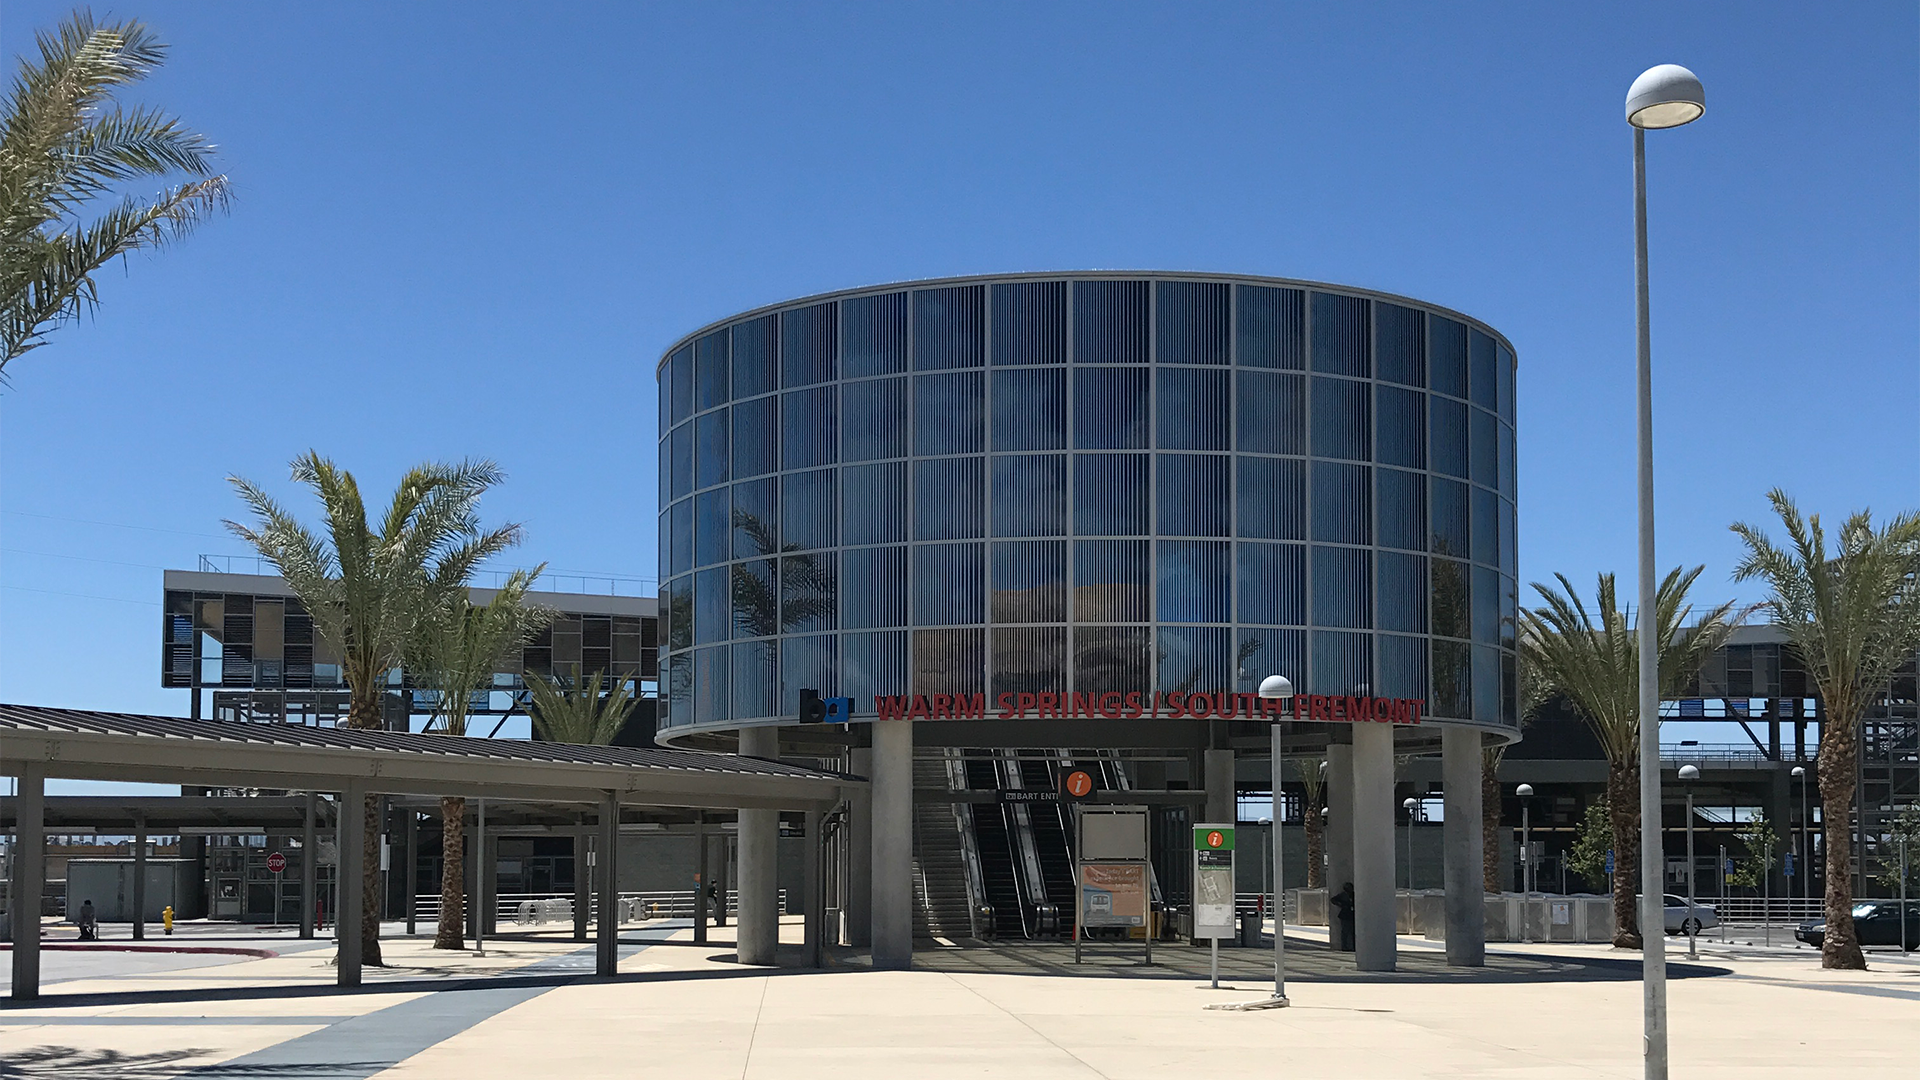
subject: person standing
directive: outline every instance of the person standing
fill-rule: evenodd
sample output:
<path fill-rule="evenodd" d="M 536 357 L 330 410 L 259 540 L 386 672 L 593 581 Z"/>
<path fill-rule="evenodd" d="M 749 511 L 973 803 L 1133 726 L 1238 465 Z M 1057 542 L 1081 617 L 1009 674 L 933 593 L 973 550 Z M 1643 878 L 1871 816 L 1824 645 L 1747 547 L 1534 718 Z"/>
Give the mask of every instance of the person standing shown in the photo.
<path fill-rule="evenodd" d="M 1339 951 L 1351 952 L 1355 949 L 1354 936 L 1355 890 L 1352 882 L 1345 882 L 1338 893 L 1331 897 L 1329 903 L 1332 910 L 1331 930 L 1332 948 Z"/>

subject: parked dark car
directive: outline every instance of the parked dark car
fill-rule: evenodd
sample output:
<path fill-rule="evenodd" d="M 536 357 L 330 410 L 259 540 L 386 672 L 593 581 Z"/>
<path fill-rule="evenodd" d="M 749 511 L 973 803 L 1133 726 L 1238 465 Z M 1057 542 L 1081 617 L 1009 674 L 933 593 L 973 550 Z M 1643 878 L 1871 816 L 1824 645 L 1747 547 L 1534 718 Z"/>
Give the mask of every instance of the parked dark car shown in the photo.
<path fill-rule="evenodd" d="M 1854 904 L 1852 911 L 1858 942 L 1862 945 L 1900 946 L 1902 942 L 1901 923 L 1901 904 L 1896 901 L 1864 901 Z M 1906 928 L 1904 944 L 1908 952 L 1920 947 L 1920 901 L 1910 901 L 1906 906 Z M 1802 922 L 1795 930 L 1794 937 L 1819 949 L 1823 945 L 1826 928 L 1825 920 Z"/>

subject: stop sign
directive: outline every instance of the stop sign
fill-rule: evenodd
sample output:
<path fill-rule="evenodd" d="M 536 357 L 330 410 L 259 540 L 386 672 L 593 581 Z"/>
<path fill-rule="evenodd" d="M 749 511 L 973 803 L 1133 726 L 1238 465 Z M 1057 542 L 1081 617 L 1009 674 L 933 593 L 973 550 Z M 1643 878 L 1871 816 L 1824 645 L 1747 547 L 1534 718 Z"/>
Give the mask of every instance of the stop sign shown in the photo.
<path fill-rule="evenodd" d="M 274 852 L 269 854 L 266 860 L 267 869 L 276 874 L 280 873 L 285 869 L 286 863 L 285 856 L 279 852 Z"/>

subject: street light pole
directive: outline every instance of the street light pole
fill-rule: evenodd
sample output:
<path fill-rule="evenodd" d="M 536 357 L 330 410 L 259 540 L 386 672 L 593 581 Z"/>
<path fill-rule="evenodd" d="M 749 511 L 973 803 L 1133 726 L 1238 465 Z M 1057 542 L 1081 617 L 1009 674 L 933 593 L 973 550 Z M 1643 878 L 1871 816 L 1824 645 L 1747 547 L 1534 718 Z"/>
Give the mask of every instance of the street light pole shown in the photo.
<path fill-rule="evenodd" d="M 1274 988 L 1270 1003 L 1273 1007 L 1285 1007 L 1290 1004 L 1285 987 L 1284 892 L 1282 884 L 1284 846 L 1283 839 L 1284 807 L 1282 783 L 1284 767 L 1282 722 L 1276 718 L 1271 727 L 1272 845 L 1275 885 L 1274 922 Z M 1259 690 L 1261 699 L 1285 701 L 1293 696 L 1294 688 L 1290 680 L 1281 675 L 1270 675 L 1262 680 Z"/>
<path fill-rule="evenodd" d="M 1533 877 L 1531 871 L 1533 861 L 1530 840 L 1530 800 L 1534 793 L 1532 785 L 1523 783 L 1517 787 L 1515 794 L 1522 802 L 1523 820 L 1521 859 L 1523 901 L 1521 906 L 1520 933 L 1522 943 L 1529 941 L 1527 910 L 1531 897 Z"/>
<path fill-rule="evenodd" d="M 1790 775 L 1799 782 L 1801 811 L 1799 828 L 1795 836 L 1795 850 L 1799 863 L 1798 871 L 1803 898 L 1811 899 L 1811 865 L 1810 822 L 1808 816 L 1806 798 L 1806 770 L 1801 766 L 1794 766 Z"/>
<path fill-rule="evenodd" d="M 1698 767 L 1690 764 L 1681 767 L 1678 772 L 1679 777 L 1686 785 L 1687 886 L 1688 914 L 1686 923 L 1683 928 L 1688 936 L 1688 960 L 1697 960 L 1697 936 L 1698 926 L 1696 911 L 1693 786 L 1699 775 Z"/>
<path fill-rule="evenodd" d="M 1659 65 L 1644 72 L 1630 87 L 1625 106 L 1626 119 L 1634 129 L 1634 175 L 1637 348 L 1637 407 L 1639 552 L 1638 631 L 1641 794 L 1641 896 L 1640 925 L 1643 948 L 1643 1027 L 1645 1080 L 1666 1080 L 1668 1073 L 1666 978 L 1664 949 L 1662 808 L 1659 750 L 1658 679 L 1652 441 L 1652 401 L 1644 130 L 1675 127 L 1691 122 L 1704 113 L 1704 90 L 1696 75 L 1678 65 Z"/>
<path fill-rule="evenodd" d="M 1411 898 L 1414 887 L 1413 856 L 1413 827 L 1415 815 L 1419 803 L 1416 798 L 1408 797 L 1403 802 L 1403 807 L 1407 812 L 1406 850 L 1407 856 L 1407 887 Z"/>

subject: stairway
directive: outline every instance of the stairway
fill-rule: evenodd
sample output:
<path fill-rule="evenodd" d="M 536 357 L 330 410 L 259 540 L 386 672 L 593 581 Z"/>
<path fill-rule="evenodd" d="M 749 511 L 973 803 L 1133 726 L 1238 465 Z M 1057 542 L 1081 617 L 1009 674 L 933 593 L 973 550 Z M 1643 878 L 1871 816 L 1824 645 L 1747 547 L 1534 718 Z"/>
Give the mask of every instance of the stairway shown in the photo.
<path fill-rule="evenodd" d="M 943 802 L 915 802 L 914 807 L 914 827 L 915 937 L 943 937 L 957 940 L 971 937 L 970 906 L 960 835 L 953 805 Z M 914 761 L 914 786 L 916 790 L 950 791 L 945 761 L 937 758 L 923 758 Z"/>

